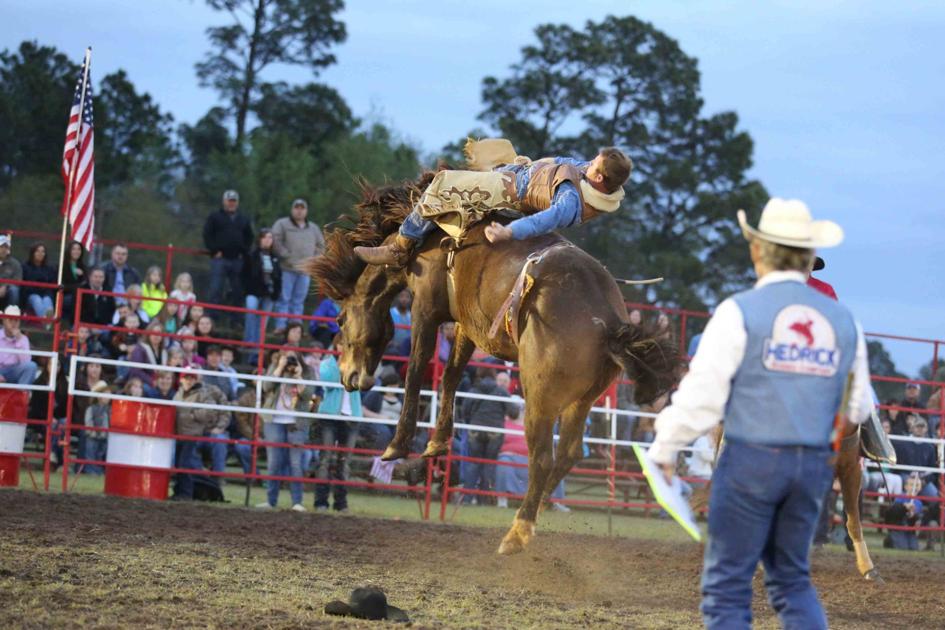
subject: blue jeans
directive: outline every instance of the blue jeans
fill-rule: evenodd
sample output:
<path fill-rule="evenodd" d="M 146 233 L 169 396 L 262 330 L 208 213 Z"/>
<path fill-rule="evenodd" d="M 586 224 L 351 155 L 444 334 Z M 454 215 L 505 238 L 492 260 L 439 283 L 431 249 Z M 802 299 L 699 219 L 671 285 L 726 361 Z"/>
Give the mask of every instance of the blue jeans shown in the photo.
<path fill-rule="evenodd" d="M 107 453 L 107 439 L 96 437 L 87 437 L 84 441 L 84 448 L 83 459 L 105 462 Z M 83 469 L 85 473 L 100 475 L 104 473 L 104 466 L 95 464 L 86 464 Z"/>
<path fill-rule="evenodd" d="M 35 381 L 38 368 L 36 363 L 30 360 L 12 365 L 0 367 L 0 374 L 6 383 L 14 383 L 22 385 L 32 385 Z M 13 355 L 18 357 L 23 355 Z"/>
<path fill-rule="evenodd" d="M 290 477 L 303 477 L 302 457 L 303 449 L 299 448 L 277 447 L 269 446 L 267 450 L 267 474 L 271 476 L 283 476 L 287 465 Z M 307 439 L 309 421 L 297 418 L 294 430 L 293 425 L 270 422 L 264 422 L 263 427 L 264 439 L 268 442 L 288 443 L 295 445 L 304 445 Z M 273 507 L 277 506 L 281 482 L 277 480 L 267 480 L 267 501 Z M 289 483 L 292 505 L 303 503 L 303 492 L 302 481 L 293 481 Z"/>
<path fill-rule="evenodd" d="M 242 290 L 240 276 L 242 269 L 242 258 L 230 259 L 222 258 L 210 258 L 210 272 L 209 303 L 218 304 L 239 305 L 242 301 Z M 229 282 L 230 294 L 228 300 L 224 300 L 224 288 L 227 281 Z"/>
<path fill-rule="evenodd" d="M 252 445 L 247 442 L 242 442 L 242 441 L 233 445 L 233 449 L 236 454 L 244 473 L 248 474 L 251 470 L 252 450 Z"/>
<path fill-rule="evenodd" d="M 203 470 L 202 462 L 198 454 L 198 442 L 190 440 L 178 441 L 176 444 L 176 454 L 175 467 L 179 469 L 193 470 L 198 472 Z M 192 499 L 194 486 L 192 474 L 184 473 L 177 473 L 175 478 L 174 491 L 174 496 L 179 496 L 186 499 Z"/>
<path fill-rule="evenodd" d="M 751 627 L 752 579 L 759 561 L 763 562 L 769 602 L 785 628 L 827 629 L 826 618 L 810 578 L 808 557 L 824 496 L 833 479 L 832 452 L 829 448 L 818 449 L 802 447 L 768 447 L 729 441 L 721 455 L 712 482 L 708 521 L 710 534 L 705 549 L 701 609 L 706 627 L 710 629 L 747 629 Z"/>
<path fill-rule="evenodd" d="M 227 455 L 229 447 L 229 444 L 221 442 L 208 442 L 198 442 L 198 452 L 209 452 L 211 459 L 211 470 L 215 472 L 225 472 Z M 207 433 L 205 437 L 225 439 L 229 439 L 229 434 L 225 431 L 219 434 L 213 434 Z"/>
<path fill-rule="evenodd" d="M 43 317 L 49 311 L 54 310 L 54 303 L 51 297 L 47 296 L 41 296 L 37 294 L 32 294 L 28 296 L 29 304 L 33 312 L 38 316 Z"/>
<path fill-rule="evenodd" d="M 418 242 L 422 242 L 429 233 L 436 229 L 436 225 L 432 221 L 422 218 L 415 208 L 404 221 L 399 230 L 400 235 Z"/>
<path fill-rule="evenodd" d="M 335 446 L 353 448 L 356 444 L 359 431 L 359 424 L 351 422 L 336 420 L 320 420 L 321 441 L 322 446 Z M 321 450 L 316 477 L 321 480 L 348 480 L 350 476 L 349 453 L 340 451 Z M 316 487 L 315 507 L 328 507 L 329 491 L 332 490 L 334 510 L 347 510 L 347 489 L 346 485 L 319 483 Z"/>
<path fill-rule="evenodd" d="M 261 331 L 261 316 L 253 313 L 246 313 L 244 327 L 244 341 L 258 343 L 261 339 L 260 335 Z M 245 307 L 249 309 L 272 312 L 273 307 L 273 299 L 266 297 L 261 297 L 253 295 L 245 295 Z M 258 353 L 257 348 L 248 348 L 247 360 L 251 363 L 255 363 L 254 359 Z M 269 322 L 272 318 L 267 318 L 267 329 Z"/>
<path fill-rule="evenodd" d="M 491 460 L 497 460 L 503 441 L 504 434 L 470 430 L 468 434 L 467 447 L 467 453 L 469 457 Z M 477 462 L 463 462 L 461 469 L 464 487 L 468 489 L 475 489 L 487 491 L 494 491 L 496 487 L 496 465 Z M 464 500 L 469 503 L 477 495 L 464 495 Z M 479 502 L 486 500 L 486 496 L 478 495 Z"/>
<path fill-rule="evenodd" d="M 19 305 L 20 293 L 20 285 L 4 284 L 0 283 L 0 287 L 6 287 L 6 297 L 8 305 Z"/>
<path fill-rule="evenodd" d="M 281 292 L 275 307 L 276 312 L 298 315 L 302 314 L 305 300 L 308 294 L 311 279 L 307 274 L 282 269 Z M 286 327 L 286 318 L 277 318 L 275 324 L 277 329 Z"/>

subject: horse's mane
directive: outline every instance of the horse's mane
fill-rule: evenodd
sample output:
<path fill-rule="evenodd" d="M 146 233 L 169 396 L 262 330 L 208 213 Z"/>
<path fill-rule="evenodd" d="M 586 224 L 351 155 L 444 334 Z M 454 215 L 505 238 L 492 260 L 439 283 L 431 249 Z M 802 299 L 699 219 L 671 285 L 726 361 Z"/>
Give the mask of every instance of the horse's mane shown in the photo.
<path fill-rule="evenodd" d="M 388 236 L 397 231 L 413 208 L 415 202 L 433 179 L 435 172 L 423 172 L 417 180 L 406 180 L 398 184 L 387 184 L 376 188 L 361 178 L 358 183 L 361 190 L 361 200 L 347 213 L 343 214 L 326 228 L 326 250 L 324 254 L 306 261 L 302 265 L 303 270 L 316 279 L 321 290 L 332 299 L 340 301 L 351 295 L 365 265 L 354 253 L 354 247 L 361 246 L 373 247 L 381 244 Z"/>

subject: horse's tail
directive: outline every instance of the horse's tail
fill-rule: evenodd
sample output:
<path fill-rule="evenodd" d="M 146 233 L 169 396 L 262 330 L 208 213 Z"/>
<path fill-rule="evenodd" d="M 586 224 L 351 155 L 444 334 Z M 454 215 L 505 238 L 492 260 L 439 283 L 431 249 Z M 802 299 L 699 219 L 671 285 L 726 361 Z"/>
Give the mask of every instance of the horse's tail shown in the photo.
<path fill-rule="evenodd" d="M 675 341 L 654 327 L 624 323 L 615 328 L 607 328 L 609 354 L 612 358 L 625 369 L 629 377 L 635 381 L 634 397 L 637 404 L 651 403 L 676 384 L 682 357 L 679 352 Z"/>

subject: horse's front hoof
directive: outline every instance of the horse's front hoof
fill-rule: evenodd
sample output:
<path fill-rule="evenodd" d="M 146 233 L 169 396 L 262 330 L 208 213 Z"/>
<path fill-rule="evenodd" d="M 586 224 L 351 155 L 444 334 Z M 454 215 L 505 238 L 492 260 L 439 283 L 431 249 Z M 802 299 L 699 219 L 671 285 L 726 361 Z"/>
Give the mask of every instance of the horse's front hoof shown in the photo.
<path fill-rule="evenodd" d="M 449 448 L 447 442 L 440 442 L 430 439 L 424 452 L 422 453 L 421 457 L 426 458 L 430 458 L 447 455 Z"/>
<path fill-rule="evenodd" d="M 390 444 L 381 456 L 381 461 L 391 461 L 409 457 L 409 449 L 403 448 Z"/>
<path fill-rule="evenodd" d="M 864 579 L 878 585 L 884 585 L 885 581 L 880 574 L 876 568 L 872 568 L 863 575 Z"/>
<path fill-rule="evenodd" d="M 528 544 L 534 535 L 534 523 L 515 518 L 513 526 L 503 539 L 498 549 L 498 555 L 513 555 L 522 552 Z"/>

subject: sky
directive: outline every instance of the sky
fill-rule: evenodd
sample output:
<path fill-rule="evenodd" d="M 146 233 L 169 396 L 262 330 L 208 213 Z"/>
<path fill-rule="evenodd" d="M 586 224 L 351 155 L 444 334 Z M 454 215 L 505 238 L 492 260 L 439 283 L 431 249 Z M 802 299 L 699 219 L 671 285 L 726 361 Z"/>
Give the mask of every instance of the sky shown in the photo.
<path fill-rule="evenodd" d="M 334 51 L 339 61 L 319 78 L 339 90 L 357 116 L 379 118 L 428 153 L 476 128 L 482 77 L 505 76 L 524 46 L 534 42 L 533 28 L 540 23 L 568 23 L 575 27 L 613 15 L 636 15 L 677 40 L 684 51 L 699 60 L 706 115 L 733 110 L 756 143 L 752 173 L 773 195 L 803 199 L 817 218 L 829 218 L 843 225 L 847 239 L 838 249 L 823 252 L 828 267 L 817 275 L 834 285 L 841 300 L 850 306 L 867 331 L 930 339 L 945 339 L 945 267 L 941 262 L 945 208 L 945 2 L 923 1 L 640 0 L 525 3 L 490 0 L 348 0 L 342 16 L 349 39 Z M 0 49 L 15 48 L 24 38 L 55 46 L 80 62 L 85 46 L 93 45 L 93 74 L 98 77 L 122 67 L 140 90 L 149 92 L 179 122 L 194 122 L 219 101 L 211 88 L 199 88 L 193 68 L 208 48 L 204 30 L 227 19 L 196 0 L 85 0 L 79 4 L 39 0 L 5 0 L 0 28 Z M 898 368 L 912 375 L 932 357 L 932 344 L 885 340 Z M 264 73 L 265 80 L 309 81 L 311 73 L 295 68 L 275 68 Z M 640 276 L 658 274 L 660 270 L 641 270 Z"/>

